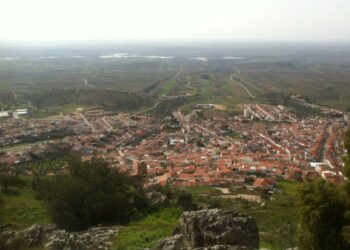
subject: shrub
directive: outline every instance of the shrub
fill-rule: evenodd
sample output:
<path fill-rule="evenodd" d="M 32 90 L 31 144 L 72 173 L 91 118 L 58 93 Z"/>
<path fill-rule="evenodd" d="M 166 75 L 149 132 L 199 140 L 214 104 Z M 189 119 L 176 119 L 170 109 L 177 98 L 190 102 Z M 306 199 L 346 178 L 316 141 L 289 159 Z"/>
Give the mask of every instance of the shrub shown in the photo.
<path fill-rule="evenodd" d="M 4 192 L 8 191 L 9 188 L 15 186 L 20 186 L 24 185 L 24 182 L 16 175 L 9 174 L 5 174 L 1 173 L 0 176 L 0 184 L 2 187 L 2 191 Z"/>
<path fill-rule="evenodd" d="M 180 192 L 178 195 L 177 201 L 177 205 L 180 207 L 185 211 L 189 211 L 196 210 L 197 208 L 195 204 L 193 202 L 192 194 L 188 192 Z"/>
<path fill-rule="evenodd" d="M 148 208 L 148 202 L 145 198 L 141 183 L 139 183 L 130 177 L 113 169 L 109 168 L 105 162 L 99 160 L 95 160 L 91 162 L 82 162 L 76 159 L 71 161 L 69 166 L 70 174 L 66 176 L 57 176 L 47 182 L 36 182 L 36 189 L 42 187 L 46 189 L 39 192 L 40 196 L 48 202 L 49 211 L 54 222 L 60 227 L 70 231 L 82 230 L 96 224 L 123 223 L 128 222 L 132 216 Z"/>

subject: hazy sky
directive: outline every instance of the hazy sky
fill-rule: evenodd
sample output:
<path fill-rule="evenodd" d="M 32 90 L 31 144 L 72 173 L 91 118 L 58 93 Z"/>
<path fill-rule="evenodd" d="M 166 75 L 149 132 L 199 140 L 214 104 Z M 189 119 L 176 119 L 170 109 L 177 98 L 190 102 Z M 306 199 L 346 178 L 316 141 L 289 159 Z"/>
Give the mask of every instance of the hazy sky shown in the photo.
<path fill-rule="evenodd" d="M 211 40 L 224 40 L 247 41 L 251 40 L 268 41 L 350 41 L 350 0 L 124 0 L 0 0 L 0 40 L 40 41 L 45 40 L 135 40 L 144 39 Z"/>

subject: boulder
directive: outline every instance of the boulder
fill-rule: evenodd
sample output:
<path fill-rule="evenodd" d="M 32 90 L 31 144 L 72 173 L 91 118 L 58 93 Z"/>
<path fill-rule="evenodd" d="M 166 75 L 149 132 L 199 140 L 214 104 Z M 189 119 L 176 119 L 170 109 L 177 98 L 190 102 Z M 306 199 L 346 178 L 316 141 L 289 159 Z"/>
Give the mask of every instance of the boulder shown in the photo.
<path fill-rule="evenodd" d="M 169 199 L 163 194 L 159 192 L 155 191 L 151 191 L 147 193 L 146 192 L 146 197 L 150 200 L 153 205 L 158 207 L 165 206 L 169 204 Z"/>
<path fill-rule="evenodd" d="M 174 236 L 166 238 L 159 242 L 154 249 L 159 250 L 191 249 L 204 250 L 244 250 L 259 249 L 259 236 L 257 226 L 255 220 L 249 216 L 245 216 L 233 211 L 227 211 L 227 212 L 217 209 L 203 209 L 205 210 L 184 212 L 179 220 L 179 226 Z"/>
<path fill-rule="evenodd" d="M 22 240 L 18 232 L 11 230 L 7 231 L 1 231 L 0 234 L 0 249 L 3 250 L 18 249 L 21 244 Z"/>
<path fill-rule="evenodd" d="M 242 246 L 223 245 L 213 245 L 215 246 L 203 247 L 192 249 L 195 250 L 257 250 L 254 248 Z"/>
<path fill-rule="evenodd" d="M 180 234 L 175 234 L 177 235 L 170 236 L 165 238 L 158 242 L 154 249 L 165 250 L 176 250 L 183 249 L 183 236 Z"/>

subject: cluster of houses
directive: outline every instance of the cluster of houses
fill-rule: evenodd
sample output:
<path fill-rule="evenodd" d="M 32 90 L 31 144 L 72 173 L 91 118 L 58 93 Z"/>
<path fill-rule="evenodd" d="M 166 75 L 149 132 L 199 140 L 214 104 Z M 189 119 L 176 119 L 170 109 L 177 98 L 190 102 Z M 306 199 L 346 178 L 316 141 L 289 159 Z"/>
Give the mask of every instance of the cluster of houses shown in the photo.
<path fill-rule="evenodd" d="M 309 180 L 317 178 L 323 178 L 331 182 L 338 183 L 343 179 L 341 157 L 344 153 L 342 138 L 349 124 L 342 118 L 334 119 L 319 118 L 299 119 L 280 106 L 258 105 L 244 105 L 254 115 L 274 123 L 263 122 L 247 119 L 246 115 L 205 120 L 198 117 L 193 113 L 186 115 L 179 111 L 175 112 L 173 117 L 160 118 L 148 115 L 134 115 L 107 113 L 102 110 L 83 114 L 79 112 L 68 114 L 60 120 L 8 120 L 0 125 L 1 145 L 6 145 L 10 140 L 14 144 L 24 136 L 49 135 L 50 140 L 45 144 L 40 145 L 39 149 L 44 151 L 55 145 L 62 148 L 66 148 L 79 153 L 84 161 L 100 158 L 108 162 L 110 166 L 132 175 L 141 175 L 145 177 L 145 185 L 168 184 L 179 186 L 204 186 L 239 187 L 250 183 L 255 189 L 268 190 L 273 187 L 277 178 L 297 180 Z M 5 161 L 10 164 L 18 164 L 23 161 L 34 160 L 29 158 L 39 148 L 37 144 L 18 151 L 8 151 L 0 157 L 0 161 Z M 56 139 L 52 136 L 56 130 L 62 132 L 61 137 Z M 207 108 L 207 106 L 199 106 L 198 108 Z"/>

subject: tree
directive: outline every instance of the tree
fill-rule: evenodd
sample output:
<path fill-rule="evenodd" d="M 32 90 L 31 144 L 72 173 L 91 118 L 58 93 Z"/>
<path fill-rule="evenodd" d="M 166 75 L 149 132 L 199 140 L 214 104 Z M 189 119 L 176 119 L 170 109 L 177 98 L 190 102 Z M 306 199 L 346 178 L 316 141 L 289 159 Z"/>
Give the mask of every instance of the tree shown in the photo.
<path fill-rule="evenodd" d="M 187 192 L 183 192 L 181 191 L 178 195 L 177 201 L 177 205 L 184 209 L 182 210 L 189 211 L 196 210 L 197 208 L 195 204 L 193 202 L 193 198 L 191 193 Z"/>
<path fill-rule="evenodd" d="M 40 197 L 47 200 L 50 213 L 54 222 L 60 227 L 69 231 L 82 230 L 94 225 L 101 224 L 106 224 L 118 222 L 121 223 L 128 222 L 132 216 L 148 207 L 148 203 L 143 192 L 142 185 L 130 177 L 115 170 L 108 167 L 107 163 L 99 160 L 95 160 L 91 162 L 82 162 L 76 159 L 71 161 L 69 166 L 70 174 L 66 176 L 56 176 L 51 180 L 41 183 L 37 182 L 36 187 L 40 192 Z M 44 190 L 39 187 L 44 187 Z"/>
<path fill-rule="evenodd" d="M 346 249 L 342 236 L 342 232 L 345 220 L 345 213 L 347 209 L 346 203 L 344 197 L 337 187 L 322 181 L 317 181 L 319 182 L 310 183 L 306 185 L 300 190 L 298 199 L 299 203 L 299 210 L 301 217 L 298 239 L 300 249 L 316 250 L 319 249 L 327 250 L 340 249 Z"/>
<path fill-rule="evenodd" d="M 346 132 L 344 140 L 344 146 L 347 151 L 347 154 L 344 158 L 345 167 L 344 170 L 344 175 L 348 178 L 342 186 L 337 186 L 321 181 L 305 184 L 298 193 L 298 206 L 300 214 L 300 221 L 298 239 L 300 250 L 315 250 L 319 249 L 330 250 L 337 249 L 341 250 L 350 249 L 350 162 L 350 130 Z"/>
<path fill-rule="evenodd" d="M 32 101 L 34 105 L 37 109 L 37 111 L 40 111 L 41 106 L 44 101 L 44 94 L 40 93 L 37 93 L 33 96 Z"/>
<path fill-rule="evenodd" d="M 20 186 L 24 185 L 24 182 L 16 175 L 0 173 L 0 184 L 2 187 L 2 191 L 5 192 L 11 187 Z"/>

